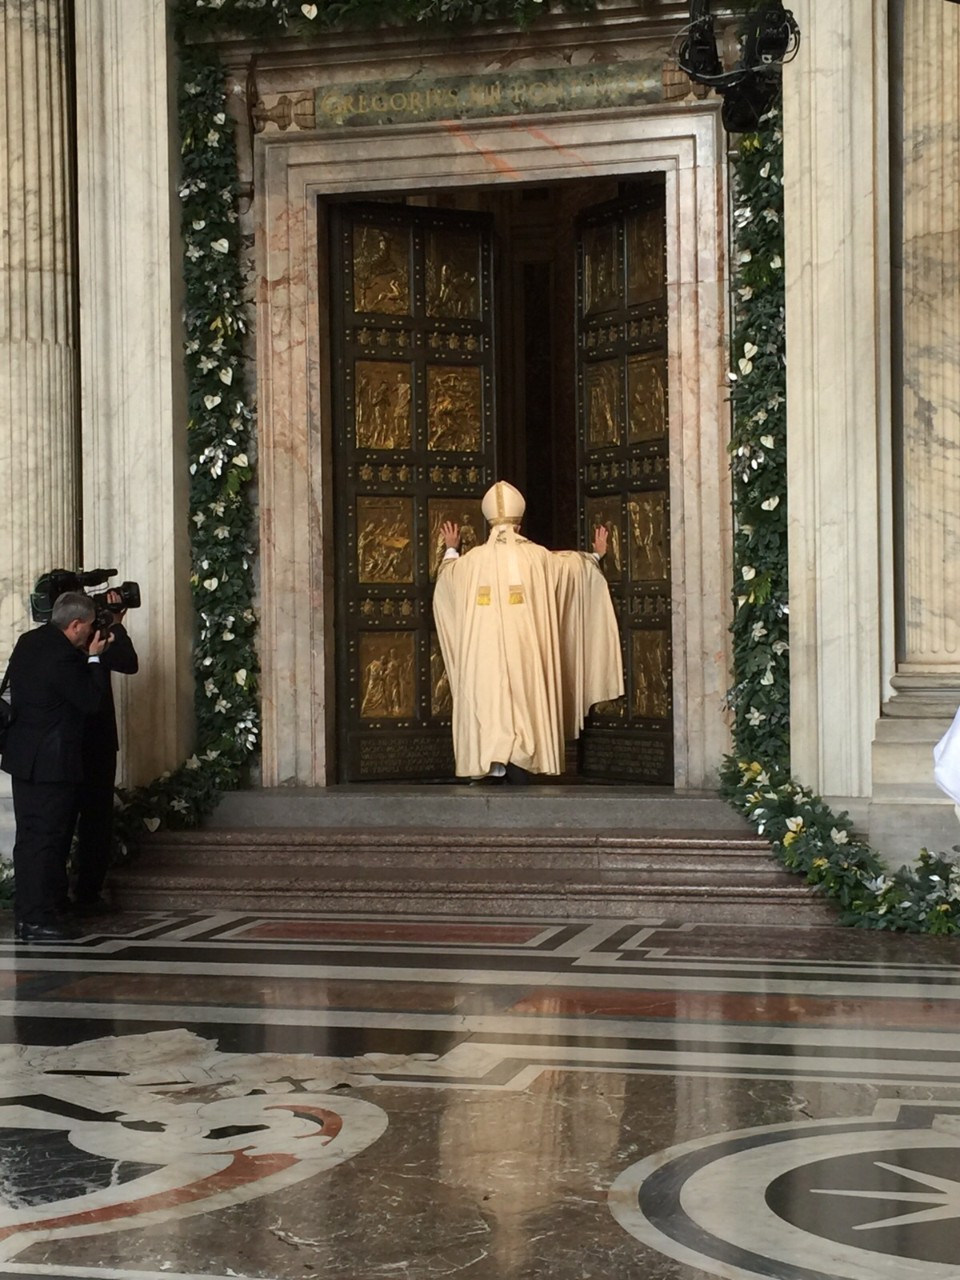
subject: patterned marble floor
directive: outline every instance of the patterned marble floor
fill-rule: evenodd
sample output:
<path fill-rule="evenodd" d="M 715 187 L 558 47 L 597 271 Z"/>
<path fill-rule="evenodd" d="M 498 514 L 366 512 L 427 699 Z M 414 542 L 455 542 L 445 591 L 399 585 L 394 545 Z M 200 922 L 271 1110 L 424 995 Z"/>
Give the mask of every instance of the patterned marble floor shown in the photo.
<path fill-rule="evenodd" d="M 633 923 L 225 913 L 123 915 L 76 944 L 17 946 L 1 935 L 0 1277 L 329 1277 L 335 1280 L 695 1280 L 704 1276 L 866 1280 L 959 1280 L 960 1269 L 960 944 L 827 929 L 757 929 L 638 920 Z"/>

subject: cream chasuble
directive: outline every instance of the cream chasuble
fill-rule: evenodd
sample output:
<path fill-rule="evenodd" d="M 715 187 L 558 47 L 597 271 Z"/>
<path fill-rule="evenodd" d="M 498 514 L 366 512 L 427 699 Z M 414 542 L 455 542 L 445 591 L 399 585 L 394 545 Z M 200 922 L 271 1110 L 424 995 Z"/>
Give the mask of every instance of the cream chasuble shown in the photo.
<path fill-rule="evenodd" d="M 624 693 L 619 633 L 607 583 L 594 557 L 580 552 L 551 552 L 517 534 L 512 524 L 500 523 L 493 528 L 486 543 L 460 557 L 441 562 L 434 597 L 434 615 L 453 698 L 453 738 L 458 776 L 485 777 L 494 762 L 513 763 L 534 773 L 559 774 L 564 766 L 564 740 L 578 737 L 591 705 Z"/>

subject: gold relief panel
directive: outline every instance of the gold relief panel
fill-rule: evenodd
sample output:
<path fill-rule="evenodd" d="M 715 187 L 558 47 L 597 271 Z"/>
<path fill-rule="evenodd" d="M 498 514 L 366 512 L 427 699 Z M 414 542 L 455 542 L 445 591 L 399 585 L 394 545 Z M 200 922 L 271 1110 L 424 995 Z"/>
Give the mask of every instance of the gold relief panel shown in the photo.
<path fill-rule="evenodd" d="M 588 545 L 592 547 L 594 531 L 598 526 L 604 526 L 608 532 L 608 549 L 601 566 L 608 580 L 619 580 L 623 577 L 624 563 L 621 512 L 621 500 L 618 495 L 586 498 L 585 506 L 586 534 Z"/>
<path fill-rule="evenodd" d="M 410 261 L 410 234 L 408 229 L 383 227 L 362 224 L 354 226 L 353 245 L 354 309 L 356 313 L 411 314 Z"/>
<path fill-rule="evenodd" d="M 384 718 L 403 719 L 412 718 L 416 711 L 415 682 L 415 633 L 411 631 L 394 632 L 362 632 L 359 639 L 360 713 L 362 718 L 377 719 Z"/>
<path fill-rule="evenodd" d="M 406 363 L 358 360 L 355 365 L 355 430 L 357 447 L 365 449 L 410 449 L 412 441 L 412 378 L 410 366 Z"/>
<path fill-rule="evenodd" d="M 662 490 L 630 494 L 627 503 L 629 531 L 629 568 L 631 580 L 635 582 L 654 581 L 666 581 L 669 576 L 667 552 L 668 538 L 666 496 Z"/>
<path fill-rule="evenodd" d="M 629 441 L 634 442 L 656 439 L 665 433 L 667 426 L 667 370 L 666 357 L 660 353 L 628 356 L 627 370 Z"/>
<path fill-rule="evenodd" d="M 480 243 L 476 233 L 434 230 L 428 233 L 426 244 L 426 312 L 432 317 L 477 319 L 481 316 Z"/>
<path fill-rule="evenodd" d="M 593 715 L 607 719 L 624 719 L 626 712 L 626 697 L 622 696 L 619 698 L 605 701 L 595 704 L 591 711 Z"/>
<path fill-rule="evenodd" d="M 627 218 L 626 228 L 627 278 L 627 306 L 659 299 L 665 293 L 665 231 L 662 211 L 656 208 L 635 212 Z"/>
<path fill-rule="evenodd" d="M 449 718 L 452 714 L 452 696 L 449 682 L 437 636 L 432 634 L 430 644 L 431 715 L 435 718 Z"/>
<path fill-rule="evenodd" d="M 357 565 L 358 581 L 362 583 L 413 583 L 413 551 L 414 541 L 413 502 L 411 498 L 399 497 L 362 496 L 357 498 Z"/>
<path fill-rule="evenodd" d="M 480 498 L 456 497 L 429 499 L 427 506 L 430 543 L 429 576 L 431 581 L 435 580 L 446 549 L 441 527 L 445 523 L 450 522 L 459 526 L 461 543 L 460 550 L 462 555 L 477 545 L 483 536 L 484 526 Z"/>
<path fill-rule="evenodd" d="M 620 363 L 616 359 L 587 364 L 585 371 L 587 402 L 587 448 L 599 448 L 618 444 L 620 440 Z"/>
<path fill-rule="evenodd" d="M 633 715 L 639 718 L 654 719 L 666 719 L 671 715 L 670 696 L 670 668 L 667 631 L 663 630 L 633 630 L 631 634 L 633 693 Z"/>
<path fill-rule="evenodd" d="M 603 226 L 587 229 L 583 236 L 583 299 L 584 315 L 611 309 L 618 304 L 620 291 L 620 278 L 617 247 L 617 234 L 615 226 Z"/>
<path fill-rule="evenodd" d="M 436 451 L 475 452 L 480 451 L 482 438 L 482 400 L 481 371 L 478 366 L 446 366 L 428 365 L 427 373 L 427 448 Z"/>

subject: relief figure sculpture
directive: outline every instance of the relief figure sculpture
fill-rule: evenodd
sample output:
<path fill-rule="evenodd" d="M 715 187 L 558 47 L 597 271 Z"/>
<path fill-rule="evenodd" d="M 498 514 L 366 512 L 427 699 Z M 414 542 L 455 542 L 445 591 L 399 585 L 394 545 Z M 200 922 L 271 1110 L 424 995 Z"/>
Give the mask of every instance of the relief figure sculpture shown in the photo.
<path fill-rule="evenodd" d="M 365 583 L 408 583 L 413 581 L 412 509 L 409 499 L 359 498 L 358 502 L 357 521 L 357 557 L 358 581 Z"/>
<path fill-rule="evenodd" d="M 664 224 L 662 211 L 656 207 L 637 213 L 627 220 L 627 263 L 628 277 L 627 300 L 629 306 L 659 298 L 665 288 Z"/>
<path fill-rule="evenodd" d="M 472 365 L 447 369 L 430 365 L 427 378 L 428 404 L 427 446 L 429 450 L 466 452 L 479 450 L 481 442 L 481 396 L 480 369 Z"/>
<path fill-rule="evenodd" d="M 583 240 L 583 285 L 584 313 L 588 314 L 608 308 L 617 301 L 618 286 L 616 252 L 616 233 L 611 227 L 598 227 L 585 232 Z"/>
<path fill-rule="evenodd" d="M 356 312 L 410 313 L 409 235 L 405 230 L 380 228 L 364 225 L 354 227 L 354 307 Z"/>
<path fill-rule="evenodd" d="M 669 676 L 666 652 L 666 635 L 661 631 L 638 631 L 633 633 L 633 665 L 634 713 L 637 717 L 664 719 L 670 716 Z"/>
<path fill-rule="evenodd" d="M 431 636 L 430 663 L 431 687 L 431 715 L 436 718 L 446 718 L 452 714 L 452 698 L 449 680 L 436 636 Z"/>
<path fill-rule="evenodd" d="M 631 442 L 658 438 L 664 433 L 667 424 L 665 362 L 663 357 L 659 354 L 652 356 L 633 356 L 628 359 L 629 436 Z"/>
<path fill-rule="evenodd" d="M 481 315 L 481 299 L 479 277 L 479 240 L 475 234 L 434 232 L 428 237 L 426 263 L 426 307 L 428 315 L 456 318 L 475 318 Z"/>
<path fill-rule="evenodd" d="M 587 366 L 587 424 L 588 447 L 596 448 L 618 444 L 620 439 L 619 416 L 619 364 L 615 361 L 604 361 Z"/>
<path fill-rule="evenodd" d="M 606 528 L 608 535 L 608 542 L 606 555 L 601 566 L 608 580 L 618 580 L 622 578 L 624 564 L 621 541 L 621 517 L 619 496 L 610 498 L 588 498 L 585 513 L 587 529 Z"/>
<path fill-rule="evenodd" d="M 667 576 L 666 543 L 666 512 L 664 494 L 659 492 L 632 495 L 628 501 L 627 508 L 630 525 L 630 576 L 635 581 L 665 580 Z"/>
<path fill-rule="evenodd" d="M 402 633 L 363 635 L 361 642 L 361 662 L 362 684 L 361 716 L 368 718 L 405 718 L 413 715 L 415 707 L 412 638 Z"/>
<path fill-rule="evenodd" d="M 443 524 L 447 522 L 459 525 L 461 551 L 465 553 L 478 544 L 477 528 L 483 528 L 479 500 L 466 499 L 458 506 L 453 505 L 457 500 L 431 500 L 428 505 L 428 513 L 430 533 L 430 579 L 434 581 L 446 550 L 446 543 L 442 530 Z"/>
<path fill-rule="evenodd" d="M 356 395 L 355 402 L 356 442 L 358 448 L 381 449 L 409 448 L 411 444 L 411 411 L 412 391 L 409 366 L 388 362 L 358 361 L 356 367 Z"/>

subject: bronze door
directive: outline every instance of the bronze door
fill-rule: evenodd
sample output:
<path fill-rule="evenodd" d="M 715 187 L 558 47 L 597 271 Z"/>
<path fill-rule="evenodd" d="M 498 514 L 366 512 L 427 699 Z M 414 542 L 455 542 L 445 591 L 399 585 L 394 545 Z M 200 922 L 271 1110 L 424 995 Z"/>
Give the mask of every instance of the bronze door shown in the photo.
<path fill-rule="evenodd" d="M 432 589 L 443 548 L 440 525 L 448 519 L 460 524 L 465 548 L 484 536 L 479 500 L 493 479 L 495 457 L 490 220 L 480 215 L 385 204 L 333 206 L 331 222 L 333 397 L 336 474 L 338 774 L 341 781 L 453 778 L 450 692 L 432 620 Z"/>
<path fill-rule="evenodd" d="M 577 302 L 578 477 L 581 517 L 589 546 L 594 528 L 601 523 L 609 530 L 609 547 L 604 566 L 619 619 L 625 668 L 625 697 L 594 709 L 581 741 L 580 768 L 587 775 L 666 785 L 673 784 L 673 737 L 666 273 L 665 268 L 665 208 L 663 179 L 649 179 L 632 197 L 586 212 L 578 222 Z"/>

